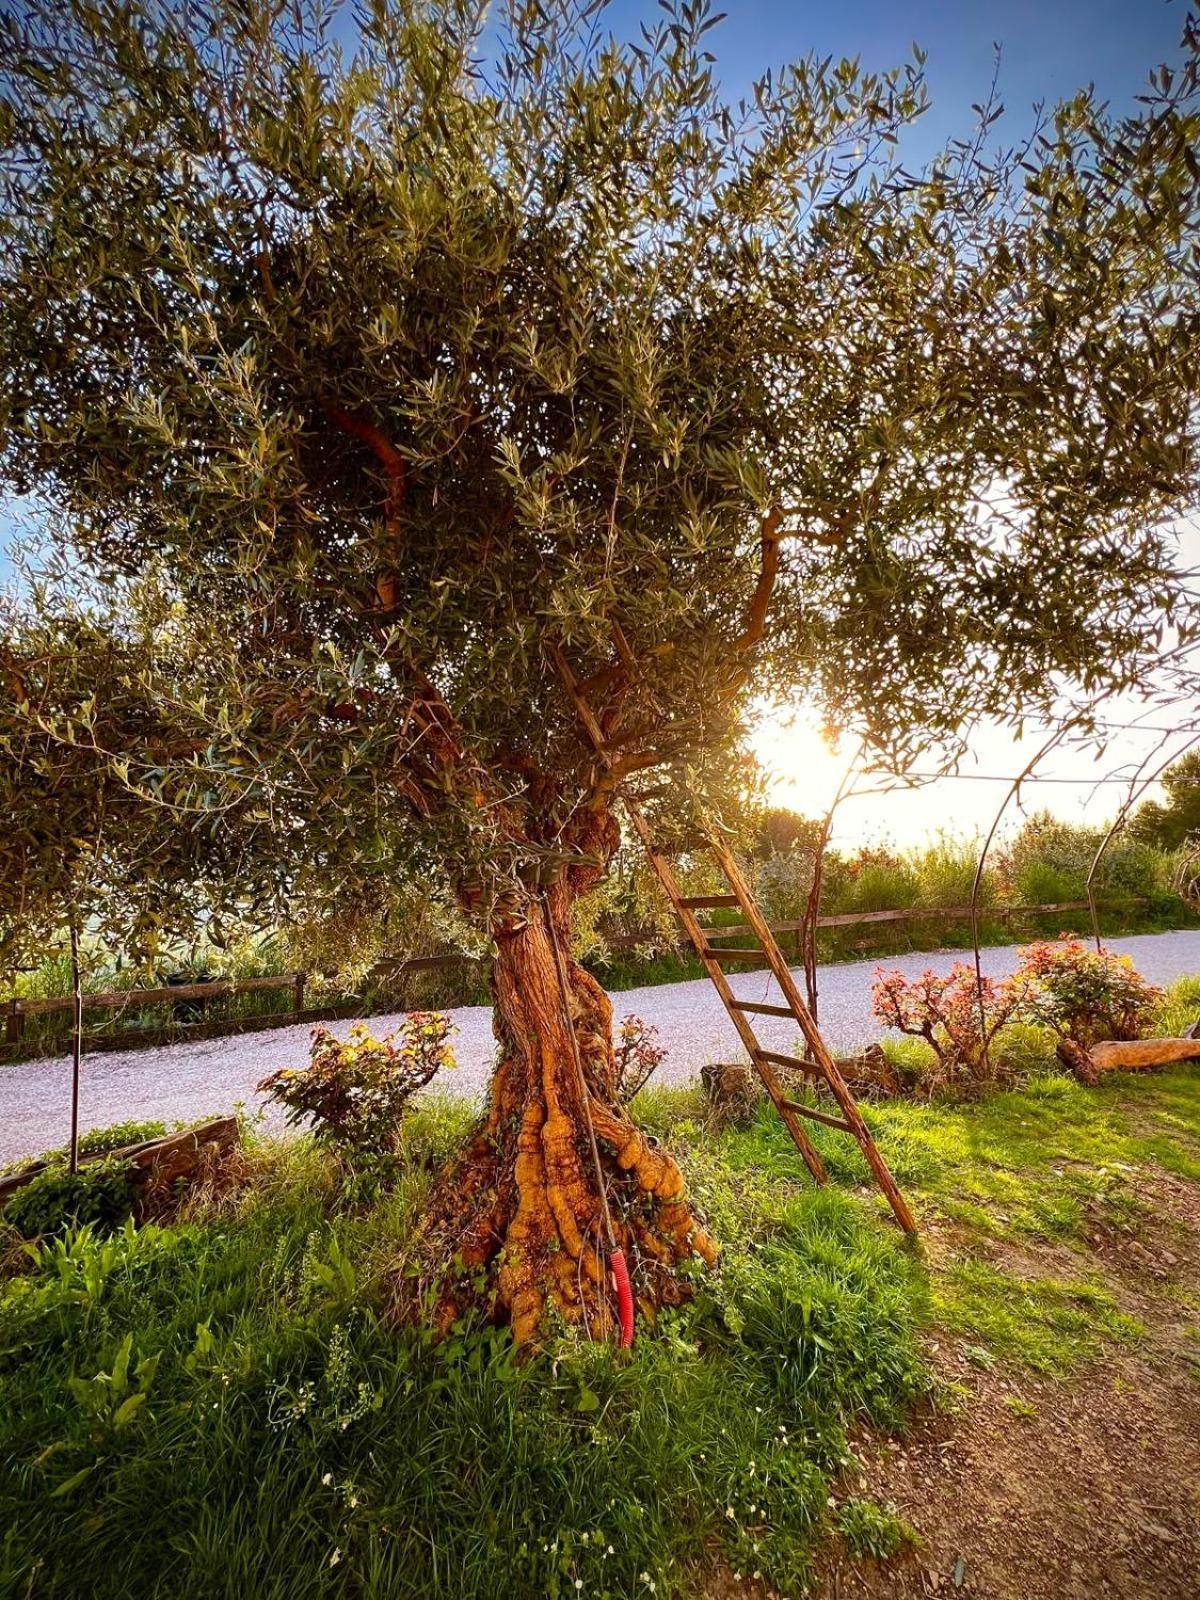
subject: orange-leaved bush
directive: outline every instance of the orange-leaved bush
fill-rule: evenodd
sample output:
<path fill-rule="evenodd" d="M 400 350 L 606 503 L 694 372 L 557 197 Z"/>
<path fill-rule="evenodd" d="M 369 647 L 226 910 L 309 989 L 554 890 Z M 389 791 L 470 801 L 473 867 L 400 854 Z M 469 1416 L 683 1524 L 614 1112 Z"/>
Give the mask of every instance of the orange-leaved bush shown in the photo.
<path fill-rule="evenodd" d="M 659 1030 L 636 1015 L 630 1013 L 621 1020 L 614 1051 L 619 1099 L 627 1105 L 645 1085 L 667 1054 L 666 1048 L 658 1043 Z"/>
<path fill-rule="evenodd" d="M 997 983 L 986 977 L 978 985 L 975 972 L 963 962 L 956 962 L 948 974 L 940 975 L 929 969 L 913 980 L 899 971 L 885 972 L 879 967 L 873 991 L 873 1013 L 886 1026 L 925 1040 L 937 1057 L 937 1069 L 928 1074 L 923 1085 L 928 1091 L 953 1083 L 976 1083 L 994 1075 L 987 1049 L 998 1030 L 1016 1016 L 1023 999 L 1023 985 L 1010 978 Z"/>
<path fill-rule="evenodd" d="M 1109 950 L 1096 951 L 1073 939 L 1037 942 L 1021 950 L 1015 981 L 1023 988 L 1022 1019 L 1045 1024 L 1085 1048 L 1103 1039 L 1129 1040 L 1138 1038 L 1147 1028 L 1163 993 L 1137 973 L 1130 958 Z"/>
<path fill-rule="evenodd" d="M 416 1092 L 430 1082 L 439 1069 L 456 1065 L 450 1037 L 455 1025 L 441 1012 L 415 1012 L 406 1016 L 397 1032 L 376 1040 L 362 1023 L 354 1023 L 346 1040 L 340 1040 L 323 1027 L 313 1029 L 309 1066 L 299 1069 L 283 1068 L 263 1079 L 257 1089 L 285 1107 L 289 1124 L 310 1124 L 317 1140 L 368 1158 L 389 1152 L 401 1119 Z"/>

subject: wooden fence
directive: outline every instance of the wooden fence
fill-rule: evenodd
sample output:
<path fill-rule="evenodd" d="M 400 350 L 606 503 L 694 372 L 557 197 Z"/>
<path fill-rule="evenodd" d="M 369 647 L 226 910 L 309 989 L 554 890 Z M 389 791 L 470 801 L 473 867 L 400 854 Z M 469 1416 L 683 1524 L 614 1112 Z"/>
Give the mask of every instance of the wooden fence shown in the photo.
<path fill-rule="evenodd" d="M 186 1005 L 202 1014 L 204 1006 L 212 1001 L 249 992 L 286 989 L 292 992 L 291 1012 L 269 1014 L 292 1022 L 303 1012 L 306 975 L 303 971 L 274 976 L 231 980 L 214 980 L 158 987 L 82 994 L 82 1010 L 138 1010 L 157 1004 Z M 25 1018 L 71 1011 L 74 1003 L 71 996 L 37 999 L 12 998 L 4 1006 L 6 1044 L 10 1050 L 19 1046 L 24 1032 Z M 255 1018 L 231 1020 L 231 1028 L 243 1021 L 263 1021 L 263 1014 Z"/>
<path fill-rule="evenodd" d="M 305 1010 L 306 973 L 299 971 L 270 977 L 212 981 L 82 995 L 83 1010 L 137 1010 L 156 1005 L 185 1004 L 201 1013 L 197 1019 L 177 1023 L 169 1029 L 143 1027 L 88 1037 L 89 1050 L 136 1047 L 180 1037 L 208 1037 L 362 1014 L 363 1002 L 355 999 Z M 900 909 L 830 915 L 817 918 L 817 930 L 941 920 L 970 920 L 970 906 L 939 908 L 915 906 Z M 71 996 L 40 999 L 12 998 L 1 1008 L 5 1021 L 3 1056 L 10 1056 L 20 1050 L 26 1017 L 72 1011 Z M 208 1002 L 252 992 L 291 990 L 292 1005 L 286 1010 L 213 1021 L 204 1020 L 203 1011 Z M 481 964 L 481 958 L 455 951 L 379 964 L 375 974 L 394 980 L 410 973 L 437 971 Z M 1028 917 L 1089 910 L 1087 900 L 1046 904 L 980 908 L 980 919 L 1008 924 Z M 739 936 L 753 932 L 746 923 L 733 923 L 708 928 L 709 937 Z M 804 920 L 786 920 L 770 924 L 776 938 L 803 934 Z M 1106 899 L 1099 910 L 1146 904 L 1143 896 Z M 617 949 L 635 948 L 641 941 L 631 938 L 614 941 Z"/>

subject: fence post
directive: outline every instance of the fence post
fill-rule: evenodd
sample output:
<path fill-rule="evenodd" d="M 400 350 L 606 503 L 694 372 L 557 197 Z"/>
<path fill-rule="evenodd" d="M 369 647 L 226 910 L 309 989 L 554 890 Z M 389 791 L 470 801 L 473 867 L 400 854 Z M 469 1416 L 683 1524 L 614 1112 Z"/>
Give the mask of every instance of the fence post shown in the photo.
<path fill-rule="evenodd" d="M 304 1010 L 304 998 L 306 975 L 305 971 L 298 971 L 294 974 L 293 983 L 293 1012 L 298 1015 Z"/>
<path fill-rule="evenodd" d="M 22 1016 L 17 998 L 13 997 L 8 1003 L 5 1028 L 6 1043 L 10 1046 L 16 1046 L 20 1041 L 22 1030 Z"/>

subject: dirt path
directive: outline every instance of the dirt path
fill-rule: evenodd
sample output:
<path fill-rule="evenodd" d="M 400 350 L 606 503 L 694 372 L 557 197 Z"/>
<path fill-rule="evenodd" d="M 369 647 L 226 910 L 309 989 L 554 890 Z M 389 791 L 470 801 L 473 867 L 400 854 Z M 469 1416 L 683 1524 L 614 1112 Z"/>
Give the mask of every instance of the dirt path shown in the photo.
<path fill-rule="evenodd" d="M 984 1600 L 1198 1600 L 1200 1584 L 1200 1184 L 1155 1170 L 1140 1191 L 1147 1208 L 1134 1229 L 1097 1226 L 1089 1238 L 1093 1267 L 1124 1310 L 1146 1329 L 1136 1350 L 1115 1349 L 1069 1382 L 1039 1381 L 1021 1373 L 982 1370 L 968 1358 L 970 1348 L 942 1337 L 930 1344 L 935 1370 L 962 1402 L 951 1415 L 930 1412 L 901 1440 L 859 1439 L 856 1449 L 862 1470 L 842 1490 L 894 1506 L 921 1536 L 918 1548 L 883 1565 L 850 1559 L 836 1547 L 825 1559 L 818 1591 L 823 1600 L 915 1600 L 961 1594 Z M 995 1246 L 988 1258 L 1016 1277 L 1078 1274 L 1080 1258 L 1063 1249 Z"/>

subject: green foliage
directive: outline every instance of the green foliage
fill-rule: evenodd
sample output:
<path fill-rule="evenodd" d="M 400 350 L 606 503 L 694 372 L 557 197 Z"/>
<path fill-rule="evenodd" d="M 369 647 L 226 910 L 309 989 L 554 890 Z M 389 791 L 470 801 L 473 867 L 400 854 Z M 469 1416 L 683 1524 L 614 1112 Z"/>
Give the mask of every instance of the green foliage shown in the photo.
<path fill-rule="evenodd" d="M 1108 831 L 1106 827 L 1072 824 L 1043 811 L 1032 814 L 999 857 L 999 873 L 1016 897 L 1027 905 L 1079 900 L 1085 896 L 1089 872 Z M 1109 896 L 1152 897 L 1168 886 L 1170 866 L 1163 852 L 1131 829 L 1117 834 L 1105 849 L 1094 883 L 1098 892 Z"/>
<path fill-rule="evenodd" d="M 130 1120 L 90 1130 L 80 1136 L 78 1147 L 80 1155 L 100 1154 L 146 1142 L 163 1137 L 168 1131 L 165 1123 L 154 1120 Z"/>
<path fill-rule="evenodd" d="M 28 1273 L 0 1281 L 0 1586 L 21 1593 L 36 1566 L 38 1584 L 102 1600 L 155 1591 L 170 1547 L 172 1593 L 182 1599 L 252 1593 L 281 1600 L 355 1592 L 368 1600 L 489 1600 L 497 1594 L 558 1595 L 704 1592 L 697 1552 L 716 1548 L 735 1571 L 758 1572 L 777 1593 L 800 1593 L 818 1540 L 832 1523 L 855 1549 L 886 1557 L 906 1535 L 889 1510 L 852 1497 L 828 1511 L 857 1426 L 894 1427 L 930 1388 L 917 1334 L 923 1326 L 964 1341 L 968 1360 L 1012 1374 L 1069 1377 L 1140 1331 L 1088 1274 L 1087 1235 L 1136 1225 L 1144 1167 L 1163 1164 L 1200 1182 L 1200 1073 L 1187 1069 L 1088 1089 L 1059 1076 L 970 1105 L 891 1103 L 864 1108 L 874 1135 L 925 1217 L 939 1212 L 956 1224 L 932 1262 L 913 1256 L 853 1191 L 866 1180 L 858 1149 L 828 1129 L 813 1129 L 834 1181 L 818 1192 L 802 1176 L 786 1132 L 768 1107 L 745 1128 L 707 1131 L 696 1092 L 646 1090 L 638 1104 L 646 1128 L 673 1137 L 693 1192 L 727 1249 L 720 1273 L 698 1275 L 694 1303 L 640 1330 L 629 1358 L 564 1339 L 520 1363 L 503 1331 L 457 1329 L 443 1345 L 383 1318 L 383 1278 L 417 1225 L 431 1167 L 460 1139 L 471 1111 L 460 1103 L 424 1102 L 403 1126 L 403 1180 L 369 1207 L 330 1209 L 338 1188 L 328 1155 L 304 1140 L 250 1149 L 252 1180 L 237 1202 L 173 1228 L 127 1226 L 106 1240 L 86 1228 L 35 1246 Z M 1002 1245 L 1053 1241 L 1055 1273 L 1037 1276 L 1027 1248 L 1009 1271 Z M 1076 1253 L 1080 1267 L 1058 1269 L 1064 1250 Z"/>
<path fill-rule="evenodd" d="M 1086 1281 L 1028 1280 L 1016 1278 L 981 1261 L 960 1260 L 947 1273 L 935 1297 L 935 1313 L 940 1323 L 959 1335 L 981 1342 L 993 1361 L 998 1358 L 1045 1375 L 1063 1377 L 1096 1360 L 1106 1342 L 1136 1344 L 1144 1331 L 1138 1321 L 1120 1310 L 1111 1294 Z"/>
<path fill-rule="evenodd" d="M 1163 801 L 1146 801 L 1138 808 L 1131 821 L 1130 830 L 1135 836 L 1158 848 L 1169 851 L 1177 850 L 1192 840 L 1200 829 L 1200 750 L 1190 750 L 1163 772 L 1161 782 L 1166 795 Z"/>
<path fill-rule="evenodd" d="M 42 940 L 66 903 L 108 939 L 149 949 L 213 916 L 218 936 L 271 909 L 317 927 L 357 906 L 375 931 L 415 879 L 471 904 L 477 926 L 596 844 L 582 836 L 605 792 L 546 655 L 558 640 L 583 675 L 610 666 L 616 622 L 640 670 L 607 677 L 596 707 L 608 725 L 647 730 L 626 775 L 669 759 L 702 791 L 725 793 L 745 713 L 762 693 L 803 697 L 895 761 L 982 716 L 1016 717 L 1064 692 L 1137 681 L 1168 625 L 1191 626 L 1166 527 L 1196 500 L 1197 294 L 1188 252 L 1200 209 L 1195 27 L 1137 115 L 1119 120 L 1085 91 L 1052 113 L 1045 140 L 990 155 L 970 130 L 921 174 L 904 171 L 895 144 L 927 104 L 920 56 L 885 73 L 813 58 L 762 76 L 747 115 L 724 101 L 710 62 L 708 4 L 672 0 L 632 45 L 608 42 L 590 0 L 518 4 L 488 22 L 486 75 L 478 67 L 484 12 L 463 0 L 381 0 L 358 11 L 350 44 L 324 4 L 309 23 L 268 2 L 35 0 L 0 16 L 0 483 L 49 506 L 46 568 L 2 619 L 0 938 L 11 955 Z M 858 883 L 858 904 L 896 897 L 888 874 Z"/>
<path fill-rule="evenodd" d="M 1183 977 L 1169 985 L 1161 1001 L 1152 1025 L 1152 1032 L 1168 1035 L 1182 1036 L 1191 1027 L 1200 1021 L 1200 977 Z"/>
<path fill-rule="evenodd" d="M 891 1558 L 907 1543 L 916 1543 L 916 1535 L 910 1525 L 898 1515 L 894 1507 L 882 1506 L 866 1498 L 852 1497 L 839 1506 L 836 1516 L 836 1525 L 851 1554 L 857 1557 L 884 1560 Z"/>
<path fill-rule="evenodd" d="M 6 1223 L 27 1239 L 61 1232 L 68 1228 L 89 1225 L 99 1233 L 112 1232 L 133 1212 L 134 1198 L 126 1164 L 100 1160 L 82 1165 L 73 1175 L 65 1166 L 49 1167 L 16 1192 L 7 1202 L 3 1214 Z"/>
<path fill-rule="evenodd" d="M 479 1600 L 500 1593 L 570 1596 L 579 1593 L 687 1593 L 702 1548 L 721 1548 L 732 1566 L 764 1571 L 785 1592 L 798 1592 L 826 1515 L 830 1481 L 846 1462 L 848 1426 L 894 1421 L 928 1386 L 915 1336 L 920 1298 L 918 1264 L 851 1196 L 813 1191 L 794 1171 L 785 1182 L 742 1182 L 707 1144 L 695 1148 L 696 1181 L 727 1233 L 729 1277 L 699 1277 L 694 1304 L 641 1329 L 631 1357 L 564 1339 L 540 1358 L 518 1364 L 504 1332 L 460 1330 L 441 1345 L 382 1316 L 382 1276 L 420 1216 L 420 1183 L 352 1215 L 326 1214 L 310 1151 L 272 1158 L 233 1212 L 177 1228 L 119 1235 L 88 1300 L 47 1299 L 58 1273 L 45 1251 L 29 1276 L 0 1286 L 0 1347 L 12 1342 L 18 1320 L 25 1354 L 9 1362 L 0 1391 L 0 1512 L 9 1533 L 0 1564 L 4 1584 L 20 1583 L 34 1560 L 65 1590 L 85 1588 L 100 1600 L 153 1586 L 169 1538 L 175 1595 L 344 1593 Z M 462 1127 L 440 1128 L 437 1108 L 421 1111 L 405 1129 L 414 1173 Z M 61 1242 L 74 1254 L 69 1283 L 104 1246 L 85 1233 Z M 116 1427 L 118 1408 L 143 1391 L 146 1397 Z M 144 1388 L 136 1364 L 158 1358 Z"/>

